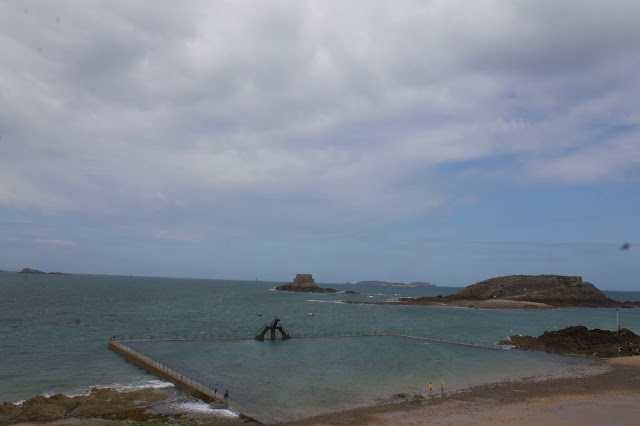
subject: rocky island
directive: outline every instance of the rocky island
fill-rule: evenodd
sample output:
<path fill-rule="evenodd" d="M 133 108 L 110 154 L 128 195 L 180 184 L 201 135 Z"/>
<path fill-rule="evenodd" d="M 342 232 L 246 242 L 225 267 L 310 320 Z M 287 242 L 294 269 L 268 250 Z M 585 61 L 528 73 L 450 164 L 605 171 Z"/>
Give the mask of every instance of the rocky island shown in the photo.
<path fill-rule="evenodd" d="M 420 305 L 435 305 L 465 307 L 489 309 L 539 309 L 561 307 L 629 307 L 640 306 L 640 302 L 618 302 L 607 297 L 597 288 L 592 284 L 584 281 L 578 276 L 548 275 L 512 275 L 493 278 L 470 285 L 453 295 L 443 296 L 411 298 L 401 298 L 396 302 L 374 302 L 385 304 Z"/>
<path fill-rule="evenodd" d="M 46 273 L 40 270 L 29 268 L 23 268 L 20 272 L 20 273 L 27 274 L 44 274 Z"/>
<path fill-rule="evenodd" d="M 40 270 L 29 268 L 23 268 L 20 272 L 20 273 L 25 274 L 41 274 L 60 275 L 70 275 L 70 274 L 59 272 L 50 272 L 48 273 Z"/>
<path fill-rule="evenodd" d="M 317 286 L 311 274 L 297 274 L 293 281 L 289 283 L 276 287 L 276 290 L 283 291 L 297 292 L 310 293 L 338 293 L 338 291 L 334 289 L 330 288 L 324 288 Z"/>
<path fill-rule="evenodd" d="M 546 331 L 538 337 L 514 335 L 497 343 L 501 345 L 510 345 L 517 349 L 543 351 L 552 353 L 584 355 L 598 357 L 614 357 L 636 355 L 640 344 L 640 337 L 624 327 L 617 332 L 597 329 L 590 330 L 583 326 L 574 326 L 555 331 Z"/>

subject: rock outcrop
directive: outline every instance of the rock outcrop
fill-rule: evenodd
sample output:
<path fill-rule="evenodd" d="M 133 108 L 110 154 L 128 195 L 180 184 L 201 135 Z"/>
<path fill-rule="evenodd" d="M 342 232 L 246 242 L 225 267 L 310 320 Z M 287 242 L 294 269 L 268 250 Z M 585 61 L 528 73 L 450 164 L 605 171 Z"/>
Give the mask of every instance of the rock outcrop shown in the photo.
<path fill-rule="evenodd" d="M 136 422 L 140 422 L 165 416 L 146 411 L 156 403 L 166 400 L 168 395 L 157 392 L 153 389 L 145 389 L 132 392 L 120 392 L 114 389 L 102 389 L 94 388 L 89 395 L 70 397 L 61 394 L 57 394 L 50 397 L 38 396 L 30 399 L 19 405 L 7 402 L 0 404 L 0 425 L 23 423 L 36 424 L 64 419 L 79 418 L 84 419 L 84 423 L 66 422 L 62 424 L 104 424 L 101 422 L 92 422 L 87 418 L 99 418 L 113 420 L 130 420 Z"/>
<path fill-rule="evenodd" d="M 285 291 L 295 292 L 314 293 L 338 293 L 338 291 L 334 289 L 330 288 L 322 288 L 317 286 L 311 274 L 297 274 L 293 281 L 294 282 L 289 283 L 276 287 L 276 290 Z"/>
<path fill-rule="evenodd" d="M 633 307 L 640 306 L 640 302 L 636 301 L 628 302 L 618 302 L 607 297 L 591 283 L 585 282 L 578 276 L 546 275 L 533 276 L 529 275 L 512 275 L 501 277 L 493 278 L 470 285 L 457 293 L 445 296 L 410 298 L 399 298 L 397 302 L 368 302 L 380 304 L 427 305 L 437 305 L 466 307 L 486 309 L 539 309 L 559 307 Z M 367 302 L 349 302 L 353 303 L 369 303 Z"/>
<path fill-rule="evenodd" d="M 624 327 L 619 332 L 596 329 L 590 330 L 583 326 L 574 326 L 556 331 L 546 331 L 538 337 L 515 335 L 506 340 L 499 341 L 500 345 L 511 345 L 518 349 L 544 351 L 553 353 L 586 355 L 590 356 L 605 357 L 627 356 L 635 354 L 640 344 L 640 337 Z"/>
<path fill-rule="evenodd" d="M 565 306 L 604 307 L 615 307 L 620 303 L 608 298 L 597 288 L 593 284 L 583 281 L 580 276 L 545 275 L 532 276 L 528 275 L 513 275 L 488 279 L 469 286 L 448 298 L 464 300 L 479 300 L 502 299 L 514 301 L 523 301 L 541 303 L 556 307 Z"/>

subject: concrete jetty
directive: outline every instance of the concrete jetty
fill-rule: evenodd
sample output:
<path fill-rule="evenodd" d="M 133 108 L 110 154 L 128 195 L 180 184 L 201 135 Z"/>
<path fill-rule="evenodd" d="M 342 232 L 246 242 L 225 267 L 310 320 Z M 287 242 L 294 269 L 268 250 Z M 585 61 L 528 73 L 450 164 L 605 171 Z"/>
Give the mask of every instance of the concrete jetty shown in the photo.
<path fill-rule="evenodd" d="M 218 399 L 213 389 L 199 382 L 164 365 L 116 340 L 110 340 L 108 348 L 121 355 L 134 364 L 142 368 L 159 377 L 172 383 L 177 387 L 198 398 L 208 403 L 214 402 L 221 399 L 221 395 Z"/>

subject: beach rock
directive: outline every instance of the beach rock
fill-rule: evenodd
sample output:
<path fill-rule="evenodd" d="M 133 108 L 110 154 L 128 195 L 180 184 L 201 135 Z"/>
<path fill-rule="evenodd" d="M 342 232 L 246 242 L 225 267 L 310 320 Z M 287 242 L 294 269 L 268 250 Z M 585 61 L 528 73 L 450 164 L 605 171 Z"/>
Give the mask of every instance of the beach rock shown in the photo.
<path fill-rule="evenodd" d="M 293 281 L 294 282 L 289 283 L 276 287 L 276 290 L 283 291 L 297 292 L 312 293 L 337 293 L 338 291 L 334 289 L 330 288 L 322 288 L 317 286 L 311 274 L 297 274 Z"/>
<path fill-rule="evenodd" d="M 543 351 L 554 353 L 584 355 L 602 357 L 628 356 L 633 354 L 640 344 L 640 337 L 624 327 L 619 332 L 596 329 L 590 330 L 583 326 L 574 326 L 555 331 L 546 331 L 538 337 L 514 335 L 507 340 L 497 342 L 502 345 L 511 345 L 518 349 Z"/>
<path fill-rule="evenodd" d="M 111 389 L 93 389 L 90 394 L 72 397 L 61 394 L 57 394 L 50 397 L 37 396 L 26 401 L 21 405 L 6 403 L 0 405 L 0 425 L 27 422 L 48 422 L 71 417 L 112 419 L 123 419 L 141 421 L 161 416 L 146 411 L 152 404 L 166 399 L 168 395 L 157 393 L 152 389 L 145 389 L 132 392 L 121 392 Z"/>

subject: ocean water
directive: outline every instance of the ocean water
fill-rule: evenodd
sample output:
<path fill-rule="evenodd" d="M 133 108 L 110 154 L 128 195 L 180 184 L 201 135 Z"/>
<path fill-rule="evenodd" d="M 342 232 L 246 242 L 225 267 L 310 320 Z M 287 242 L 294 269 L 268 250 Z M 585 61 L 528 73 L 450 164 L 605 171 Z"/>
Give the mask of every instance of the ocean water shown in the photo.
<path fill-rule="evenodd" d="M 361 334 L 399 333 L 440 339 L 492 344 L 511 334 L 538 335 L 544 331 L 580 324 L 591 328 L 616 329 L 616 309 L 574 308 L 534 311 L 344 304 L 345 300 L 383 301 L 406 296 L 451 294 L 458 288 L 402 288 L 324 284 L 339 290 L 358 290 L 359 295 L 299 294 L 273 291 L 278 283 L 266 282 L 71 275 L 67 276 L 0 273 L 0 401 L 16 402 L 41 394 L 79 394 L 95 386 L 134 387 L 161 385 L 157 380 L 106 348 L 111 336 L 144 339 L 164 337 L 239 338 L 251 339 L 264 324 L 278 314 L 286 330 L 294 336 L 354 335 L 350 338 L 314 338 L 272 342 L 258 341 L 145 343 L 144 351 L 221 389 L 229 389 L 232 402 L 249 411 L 260 411 L 266 418 L 281 419 L 293 411 L 285 402 L 303 398 L 298 416 L 347 407 L 392 400 L 395 393 L 424 393 L 429 380 L 437 387 L 443 375 L 449 390 L 506 378 L 558 374 L 584 366 L 586 360 L 528 352 L 483 350 L 396 337 L 361 338 Z M 640 309 L 621 309 L 617 318 L 621 326 L 640 333 Z M 640 292 L 604 292 L 618 300 L 640 300 Z M 267 407 L 277 407 L 265 414 Z"/>

